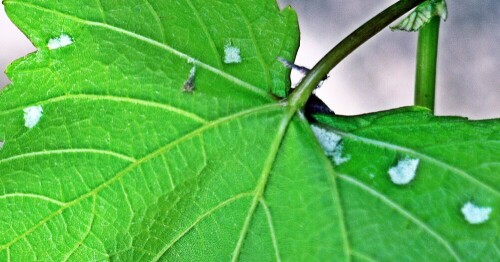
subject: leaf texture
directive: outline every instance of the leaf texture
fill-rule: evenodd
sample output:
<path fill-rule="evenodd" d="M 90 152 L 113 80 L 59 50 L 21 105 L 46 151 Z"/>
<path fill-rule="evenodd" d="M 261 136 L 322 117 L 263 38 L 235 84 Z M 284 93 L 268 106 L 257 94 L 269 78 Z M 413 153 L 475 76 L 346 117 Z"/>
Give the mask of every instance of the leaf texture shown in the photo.
<path fill-rule="evenodd" d="M 338 174 L 341 197 L 354 256 L 360 260 L 375 261 L 420 261 L 424 258 L 439 261 L 498 261 L 500 246 L 500 221 L 498 215 L 500 204 L 500 120 L 471 121 L 456 117 L 435 117 L 426 109 L 415 107 L 364 115 L 353 118 L 338 116 L 317 116 L 322 127 L 339 136 L 343 157 L 350 156 L 348 161 L 337 166 L 332 160 Z M 396 185 L 392 181 L 388 171 L 403 159 L 414 159 L 419 160 L 414 179 L 404 185 Z M 461 210 L 469 202 L 492 209 L 489 219 L 480 224 L 470 224 Z"/>
<path fill-rule="evenodd" d="M 295 12 L 289 8 L 279 11 L 275 1 L 196 1 L 79 1 L 5 0 L 4 4 L 10 17 L 34 43 L 39 51 L 15 62 L 7 71 L 12 83 L 0 94 L 0 135 L 4 144 L 0 154 L 0 261 L 86 261 L 119 260 L 130 261 L 319 260 L 326 257 L 341 260 L 347 259 L 348 244 L 333 170 L 315 140 L 306 121 L 277 96 L 285 96 L 289 88 L 289 70 L 276 60 L 279 56 L 293 61 L 298 45 L 298 27 Z M 225 63 L 226 46 L 238 48 L 241 63 Z M 32 120 L 31 129 L 24 125 L 23 110 L 34 106 Z M 194 72 L 194 91 L 183 93 L 183 87 Z"/>

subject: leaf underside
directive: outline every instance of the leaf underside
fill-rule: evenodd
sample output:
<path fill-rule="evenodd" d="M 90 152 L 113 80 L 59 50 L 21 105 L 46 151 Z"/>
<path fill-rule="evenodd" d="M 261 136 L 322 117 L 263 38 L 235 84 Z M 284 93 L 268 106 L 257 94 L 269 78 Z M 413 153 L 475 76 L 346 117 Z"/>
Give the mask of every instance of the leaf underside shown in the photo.
<path fill-rule="evenodd" d="M 342 138 L 341 143 L 344 157 L 349 156 L 349 161 L 336 166 L 342 204 L 351 243 L 361 259 L 368 258 L 383 261 L 410 260 L 415 262 L 427 257 L 437 261 L 498 261 L 500 246 L 500 222 L 498 214 L 500 205 L 500 120 L 469 121 L 465 118 L 451 117 L 435 117 L 428 109 L 415 107 L 351 117 L 318 115 L 316 117 L 321 125 Z M 394 185 L 387 171 L 403 159 L 419 159 L 415 178 L 406 185 Z M 467 222 L 460 209 L 468 202 L 493 209 L 492 214 L 483 224 L 473 225 Z"/>
<path fill-rule="evenodd" d="M 142 1 L 132 4 L 128 1 L 81 1 L 5 0 L 4 4 L 10 17 L 38 48 L 37 52 L 15 62 L 6 70 L 12 82 L 0 95 L 0 140 L 4 143 L 0 153 L 0 261 L 93 261 L 112 260 L 141 261 L 308 260 L 418 260 L 423 255 L 450 260 L 472 260 L 493 257 L 499 248 L 498 217 L 494 210 L 490 221 L 478 226 L 468 225 L 459 214 L 460 203 L 470 198 L 485 206 L 499 206 L 498 171 L 498 122 L 486 123 L 451 120 L 470 143 L 442 144 L 451 153 L 434 155 L 427 152 L 445 152 L 442 148 L 426 149 L 416 182 L 403 188 L 390 184 L 384 173 L 402 152 L 373 145 L 369 139 L 354 139 L 359 132 L 357 123 L 373 122 L 378 127 L 378 115 L 323 120 L 331 128 L 353 137 L 344 137 L 344 150 L 353 157 L 337 168 L 329 162 L 305 119 L 288 104 L 275 98 L 286 96 L 289 90 L 289 71 L 276 60 L 279 56 L 293 62 L 298 45 L 298 27 L 294 11 L 288 7 L 280 12 L 274 0 L 239 1 Z M 444 129 L 448 122 L 426 116 L 433 124 L 422 132 L 419 121 L 408 116 L 428 114 L 411 112 L 379 117 L 405 126 L 423 136 L 424 131 Z M 33 129 L 25 127 L 23 111 L 30 106 L 43 106 L 43 113 Z M 387 129 L 383 120 L 380 126 L 382 139 L 394 135 L 394 144 L 405 148 L 408 141 Z M 225 63 L 226 46 L 238 47 L 242 63 Z M 64 34 L 71 38 L 72 44 L 49 50 L 48 43 Z M 460 146 L 486 156 L 468 161 Z M 182 91 L 194 68 L 195 74 L 193 92 Z M 374 180 L 365 179 L 366 172 L 378 173 Z M 449 129 L 446 136 L 436 136 L 435 142 L 451 136 Z M 416 149 L 429 146 L 414 140 Z M 439 203 L 434 207 L 425 206 L 430 202 Z M 440 179 L 431 179 L 433 171 Z"/>

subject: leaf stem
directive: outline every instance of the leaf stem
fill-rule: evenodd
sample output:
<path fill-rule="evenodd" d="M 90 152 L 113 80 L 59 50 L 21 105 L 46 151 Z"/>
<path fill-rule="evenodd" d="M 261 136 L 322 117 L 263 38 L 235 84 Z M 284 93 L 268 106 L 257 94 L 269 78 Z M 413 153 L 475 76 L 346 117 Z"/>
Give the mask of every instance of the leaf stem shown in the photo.
<path fill-rule="evenodd" d="M 438 47 L 440 23 L 440 16 L 431 17 L 431 21 L 422 28 L 419 33 L 417 52 L 416 74 L 415 87 L 415 105 L 426 107 L 434 111 L 435 99 L 435 94 L 436 72 Z"/>
<path fill-rule="evenodd" d="M 290 96 L 288 101 L 295 111 L 303 107 L 314 90 L 318 85 L 336 65 L 361 45 L 395 20 L 425 0 L 400 0 L 374 17 L 345 38 L 317 63 L 301 82 Z"/>

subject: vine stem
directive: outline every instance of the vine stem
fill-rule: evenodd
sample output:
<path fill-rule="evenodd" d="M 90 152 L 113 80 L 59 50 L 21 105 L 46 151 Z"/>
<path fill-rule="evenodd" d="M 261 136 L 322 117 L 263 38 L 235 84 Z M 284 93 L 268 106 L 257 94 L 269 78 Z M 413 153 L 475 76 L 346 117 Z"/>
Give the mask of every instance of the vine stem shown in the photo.
<path fill-rule="evenodd" d="M 288 99 L 289 103 L 295 111 L 303 107 L 314 90 L 333 68 L 352 52 L 395 20 L 426 0 L 400 0 L 371 19 L 345 38 L 318 62 L 295 89 Z"/>
<path fill-rule="evenodd" d="M 429 23 L 423 26 L 419 33 L 417 52 L 416 74 L 415 87 L 415 105 L 426 107 L 434 111 L 435 99 L 436 70 L 437 62 L 438 44 L 439 40 L 440 18 L 439 16 L 434 16 Z"/>

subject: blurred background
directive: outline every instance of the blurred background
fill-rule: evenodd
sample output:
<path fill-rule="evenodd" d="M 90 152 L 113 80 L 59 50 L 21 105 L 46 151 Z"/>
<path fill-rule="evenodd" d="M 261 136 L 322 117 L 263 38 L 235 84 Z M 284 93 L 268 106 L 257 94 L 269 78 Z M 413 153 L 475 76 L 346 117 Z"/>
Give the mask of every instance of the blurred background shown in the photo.
<path fill-rule="evenodd" d="M 441 27 L 436 100 L 436 115 L 464 115 L 474 119 L 500 118 L 500 0 L 465 1 L 448 1 L 449 18 Z M 384 110 L 413 104 L 413 92 L 417 33 L 393 32 L 387 28 L 353 53 L 332 71 L 329 78 L 317 93 L 337 114 L 352 115 Z M 299 15 L 301 34 L 301 44 L 296 63 L 310 68 L 337 43 L 363 23 L 396 1 L 393 0 L 279 0 L 280 6 L 292 5 Z M 0 87 L 10 82 L 3 72 L 8 64 L 14 60 L 35 50 L 28 40 L 10 21 L 6 16 L 2 5 L 0 12 Z M 301 77 L 294 73 L 291 78 L 297 82 Z"/>

